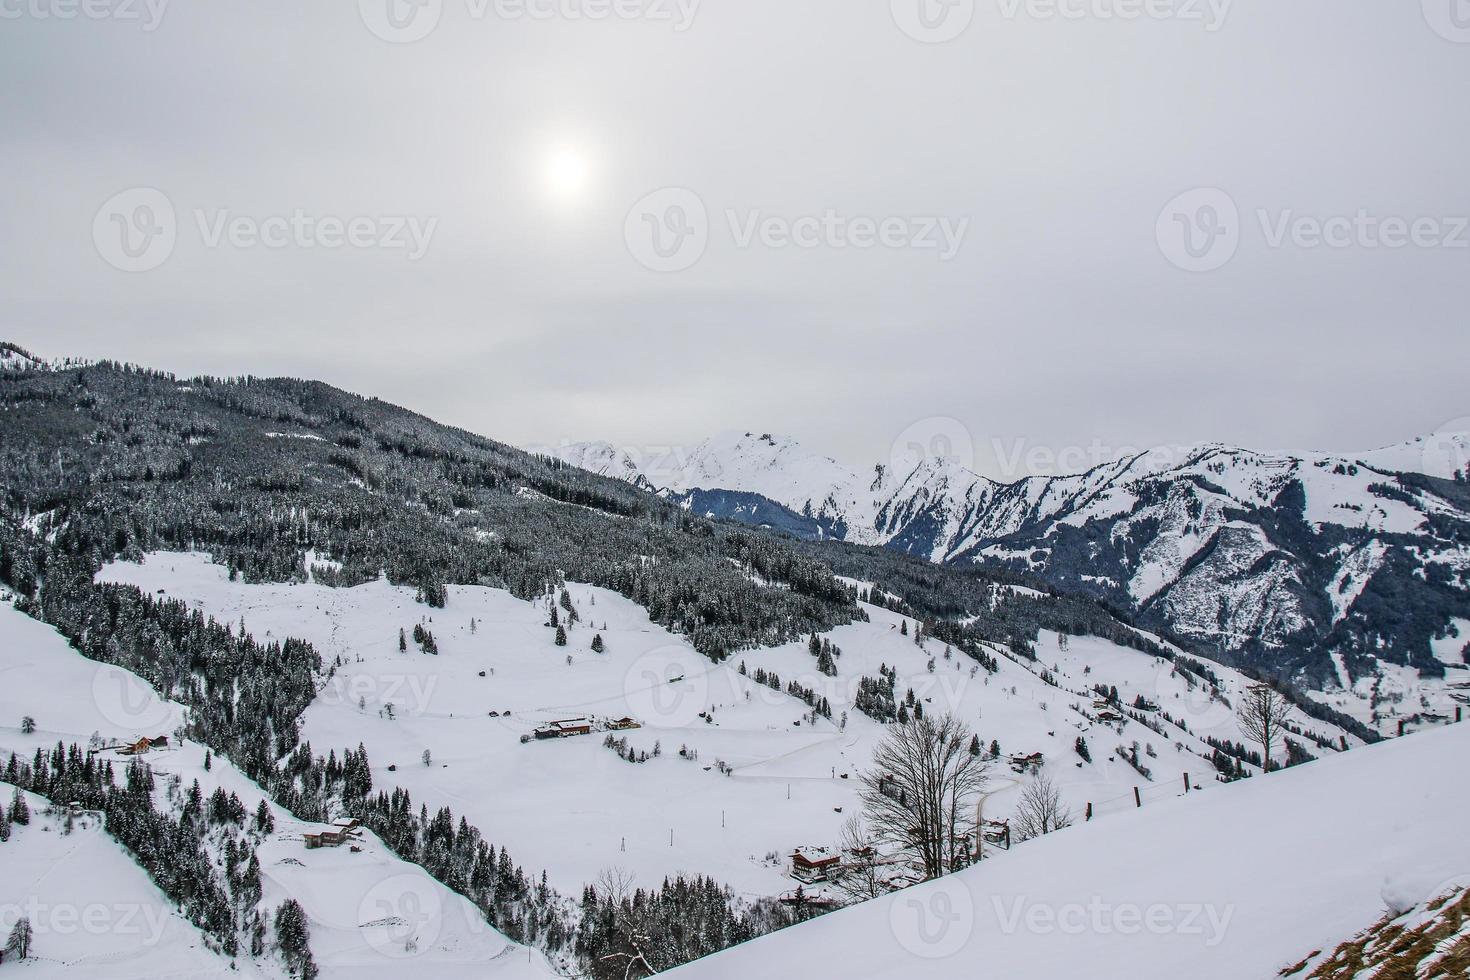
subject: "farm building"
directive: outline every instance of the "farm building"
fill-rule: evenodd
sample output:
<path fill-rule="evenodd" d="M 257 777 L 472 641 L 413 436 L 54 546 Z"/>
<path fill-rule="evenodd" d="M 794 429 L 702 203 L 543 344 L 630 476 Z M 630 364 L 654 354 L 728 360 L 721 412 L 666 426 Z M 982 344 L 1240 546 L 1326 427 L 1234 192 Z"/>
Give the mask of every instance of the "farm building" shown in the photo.
<path fill-rule="evenodd" d="M 631 730 L 641 728 L 641 724 L 631 717 L 625 717 L 608 722 L 608 727 L 612 730 Z"/>
<path fill-rule="evenodd" d="M 840 855 L 824 848 L 802 847 L 793 852 L 791 873 L 792 877 L 804 882 L 811 883 L 825 881 L 840 868 Z"/>
<path fill-rule="evenodd" d="M 360 826 L 358 820 L 348 819 L 340 819 L 333 822 L 328 829 L 313 833 L 307 833 L 303 835 L 306 849 L 316 849 L 324 847 L 337 847 L 354 839 L 358 834 Z"/>
<path fill-rule="evenodd" d="M 155 749 L 165 748 L 169 746 L 169 738 L 165 735 L 159 735 L 151 738 L 143 737 L 132 743 L 125 744 L 118 749 L 120 755 L 141 755 Z"/>
<path fill-rule="evenodd" d="M 1027 754 L 1015 754 L 1011 756 L 1009 762 L 1010 766 L 1016 773 L 1039 772 L 1044 762 L 1043 754 L 1039 752 Z"/>
<path fill-rule="evenodd" d="M 552 722 L 537 728 L 534 733 L 536 738 L 542 740 L 572 737 L 590 734 L 592 730 L 591 722 L 586 719 L 572 719 Z"/>

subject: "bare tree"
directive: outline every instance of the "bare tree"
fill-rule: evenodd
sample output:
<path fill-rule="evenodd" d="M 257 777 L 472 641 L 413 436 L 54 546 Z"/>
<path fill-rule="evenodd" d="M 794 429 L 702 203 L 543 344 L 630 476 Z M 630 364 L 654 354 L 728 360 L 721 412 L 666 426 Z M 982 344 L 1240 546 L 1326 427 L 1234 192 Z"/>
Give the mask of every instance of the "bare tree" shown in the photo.
<path fill-rule="evenodd" d="M 881 896 L 887 892 L 877 840 L 861 816 L 855 814 L 845 823 L 838 843 L 844 854 L 840 872 L 834 882 L 837 888 L 854 901 L 867 901 Z"/>
<path fill-rule="evenodd" d="M 1292 704 L 1279 690 L 1267 683 L 1258 683 L 1249 687 L 1237 708 L 1237 718 L 1241 731 L 1245 736 L 1262 746 L 1264 772 L 1271 772 L 1273 748 L 1283 739 L 1286 724 L 1293 710 Z"/>
<path fill-rule="evenodd" d="M 1040 776 L 1025 788 L 1010 823 L 1014 840 L 1023 841 L 1042 836 L 1071 825 L 1072 821 L 1071 811 L 1064 805 L 1060 791 L 1048 777 Z"/>
<path fill-rule="evenodd" d="M 876 750 L 873 768 L 862 775 L 860 795 L 867 821 L 877 839 L 893 845 L 912 856 L 928 880 L 947 873 L 962 865 L 962 855 L 969 855 L 977 797 L 987 781 L 988 761 L 969 752 L 972 731 L 950 714 L 937 719 L 926 714 L 892 726 Z"/>

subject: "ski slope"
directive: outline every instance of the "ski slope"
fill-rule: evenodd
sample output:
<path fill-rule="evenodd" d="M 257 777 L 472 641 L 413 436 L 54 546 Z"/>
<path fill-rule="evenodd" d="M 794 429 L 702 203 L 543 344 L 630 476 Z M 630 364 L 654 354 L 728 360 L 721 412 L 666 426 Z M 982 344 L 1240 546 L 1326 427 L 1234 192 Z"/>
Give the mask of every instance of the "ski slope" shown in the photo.
<path fill-rule="evenodd" d="M 1470 874 L 1470 837 L 1464 833 L 1470 783 L 1463 776 L 1470 726 L 1462 724 L 1410 736 L 1243 783 L 1147 808 L 1130 820 L 1100 821 L 1064 830 L 952 876 L 815 920 L 696 962 L 669 975 L 690 980 L 730 980 L 768 974 L 776 964 L 781 975 L 889 980 L 995 977 L 1024 980 L 1190 977 L 1196 980 L 1267 980 L 1319 950 L 1333 948 L 1385 912 L 1410 908 Z"/>

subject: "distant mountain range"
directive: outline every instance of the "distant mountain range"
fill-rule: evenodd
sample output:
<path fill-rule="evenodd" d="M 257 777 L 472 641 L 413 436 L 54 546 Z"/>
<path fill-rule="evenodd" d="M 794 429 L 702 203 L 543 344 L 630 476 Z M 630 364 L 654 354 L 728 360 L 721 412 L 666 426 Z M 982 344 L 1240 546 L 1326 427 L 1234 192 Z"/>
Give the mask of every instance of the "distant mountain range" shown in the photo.
<path fill-rule="evenodd" d="M 1087 595 L 1130 613 L 1135 621 L 1241 662 L 1280 671 L 1325 697 L 1367 684 L 1356 699 L 1412 696 L 1412 684 L 1381 669 L 1387 663 L 1433 678 L 1463 668 L 1470 640 L 1470 493 L 1465 471 L 1470 434 L 1437 436 L 1354 456 L 1265 453 L 1219 445 L 1130 456 L 1075 475 L 995 482 L 946 460 L 922 459 L 901 471 L 881 464 L 864 473 L 771 434 L 727 433 L 648 466 L 602 442 L 567 446 L 556 454 L 570 464 L 633 483 L 702 515 L 756 524 L 806 539 L 832 538 L 902 551 L 942 564 L 999 568 L 1026 574 L 1058 590 Z"/>

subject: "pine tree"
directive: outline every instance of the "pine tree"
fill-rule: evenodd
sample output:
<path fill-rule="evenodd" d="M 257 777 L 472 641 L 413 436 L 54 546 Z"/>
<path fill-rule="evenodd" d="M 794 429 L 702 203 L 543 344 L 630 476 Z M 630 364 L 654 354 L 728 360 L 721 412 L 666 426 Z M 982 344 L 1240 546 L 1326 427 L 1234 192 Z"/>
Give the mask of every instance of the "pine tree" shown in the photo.
<path fill-rule="evenodd" d="M 255 826 L 258 831 L 264 834 L 271 834 L 274 829 L 274 820 L 270 809 L 263 797 L 259 803 L 255 816 Z"/>
<path fill-rule="evenodd" d="M 407 652 L 407 637 L 404 629 L 400 627 L 398 645 L 400 652 Z"/>
<path fill-rule="evenodd" d="M 595 653 L 600 653 L 604 652 L 604 643 L 601 634 L 594 635 L 591 645 L 591 650 Z"/>
<path fill-rule="evenodd" d="M 564 627 L 557 625 L 555 640 L 556 645 L 559 647 L 565 647 L 567 644 L 567 635 Z"/>
<path fill-rule="evenodd" d="M 318 974 L 310 950 L 307 919 L 303 909 L 295 899 L 288 898 L 276 911 L 274 922 L 278 947 L 291 971 L 303 980 L 311 980 Z"/>
<path fill-rule="evenodd" d="M 8 815 L 11 822 L 16 825 L 24 826 L 29 824 L 30 818 L 30 811 L 24 795 L 21 790 L 17 787 L 14 792 Z"/>

